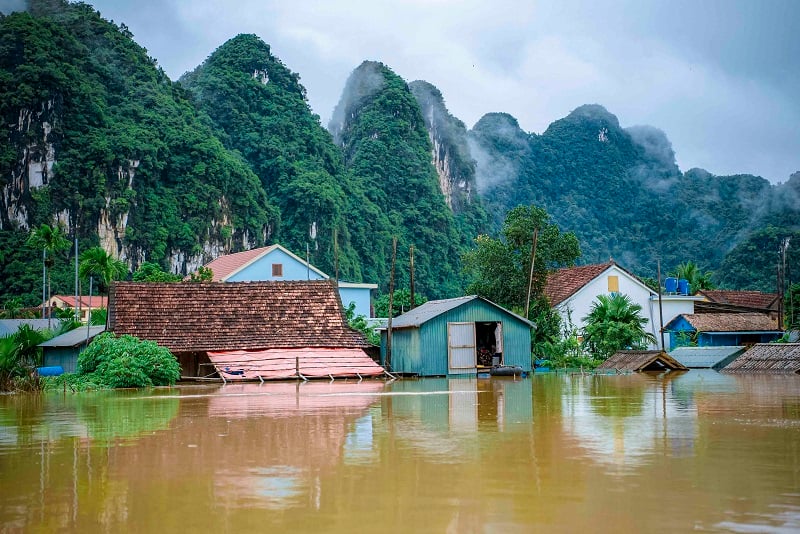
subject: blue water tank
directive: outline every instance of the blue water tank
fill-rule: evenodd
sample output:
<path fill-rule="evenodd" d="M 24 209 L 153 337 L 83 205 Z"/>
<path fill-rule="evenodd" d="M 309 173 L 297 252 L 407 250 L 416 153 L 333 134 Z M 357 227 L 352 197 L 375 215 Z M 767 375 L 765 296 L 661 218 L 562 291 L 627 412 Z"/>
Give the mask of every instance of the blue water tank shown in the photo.
<path fill-rule="evenodd" d="M 682 295 L 689 295 L 690 289 L 690 285 L 687 279 L 679 279 L 678 282 L 678 293 Z"/>
<path fill-rule="evenodd" d="M 37 372 L 39 376 L 58 376 L 64 373 L 64 370 L 62 366 L 48 366 L 44 367 L 38 367 Z"/>
<path fill-rule="evenodd" d="M 671 294 L 677 293 L 678 289 L 678 282 L 677 278 L 671 277 L 667 277 L 665 280 L 665 289 L 666 293 Z"/>

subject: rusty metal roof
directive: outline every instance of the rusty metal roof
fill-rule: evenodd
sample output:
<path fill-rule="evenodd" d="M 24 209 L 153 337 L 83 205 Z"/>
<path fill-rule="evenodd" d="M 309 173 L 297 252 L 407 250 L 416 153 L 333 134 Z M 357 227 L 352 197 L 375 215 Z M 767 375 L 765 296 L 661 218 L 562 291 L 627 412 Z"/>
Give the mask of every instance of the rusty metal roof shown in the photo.
<path fill-rule="evenodd" d="M 739 373 L 752 373 L 785 374 L 800 373 L 800 343 L 771 343 L 767 344 L 756 344 L 720 371 L 722 372 Z"/>
<path fill-rule="evenodd" d="M 109 330 L 119 334 L 129 334 L 156 342 L 174 352 L 195 352 L 279 348 L 324 347 L 363 348 L 370 346 L 364 336 L 347 325 L 335 286 L 330 280 L 315 281 L 142 283 L 126 282 L 114 284 L 110 293 L 108 317 Z"/>

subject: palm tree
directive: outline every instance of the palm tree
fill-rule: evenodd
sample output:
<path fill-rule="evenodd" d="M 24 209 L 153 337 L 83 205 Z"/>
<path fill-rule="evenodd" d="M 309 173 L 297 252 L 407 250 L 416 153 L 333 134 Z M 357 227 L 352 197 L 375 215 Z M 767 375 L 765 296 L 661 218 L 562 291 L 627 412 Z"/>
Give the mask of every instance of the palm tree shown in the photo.
<path fill-rule="evenodd" d="M 91 300 L 93 280 L 96 276 L 104 285 L 106 290 L 110 287 L 111 283 L 116 280 L 127 274 L 128 269 L 125 263 L 113 257 L 100 246 L 87 249 L 80 256 L 79 272 L 80 276 L 84 278 L 88 277 L 90 281 L 90 288 L 89 292 L 90 304 L 89 316 L 91 317 Z M 91 323 L 90 319 L 87 323 Z"/>
<path fill-rule="evenodd" d="M 696 294 L 698 291 L 708 289 L 716 288 L 711 280 L 712 273 L 710 271 L 702 272 L 696 264 L 691 261 L 687 261 L 677 266 L 673 275 L 677 278 L 682 279 L 686 279 L 689 283 L 691 294 Z"/>
<path fill-rule="evenodd" d="M 656 342 L 655 336 L 644 329 L 648 321 L 639 314 L 642 310 L 641 305 L 633 303 L 627 295 L 619 294 L 599 295 L 593 304 L 589 314 L 582 319 L 585 323 L 584 332 L 584 346 L 596 356 L 602 359 L 606 359 L 619 349 L 645 349 L 647 344 Z"/>
<path fill-rule="evenodd" d="M 41 226 L 32 232 L 28 239 L 27 243 L 31 246 L 42 249 L 43 253 L 43 305 L 42 309 L 43 317 L 50 315 L 46 312 L 48 303 L 50 298 L 50 274 L 49 269 L 54 263 L 52 256 L 56 251 L 64 249 L 71 245 L 60 225 L 53 227 L 43 223 Z M 50 252 L 50 258 L 48 258 L 48 252 Z"/>

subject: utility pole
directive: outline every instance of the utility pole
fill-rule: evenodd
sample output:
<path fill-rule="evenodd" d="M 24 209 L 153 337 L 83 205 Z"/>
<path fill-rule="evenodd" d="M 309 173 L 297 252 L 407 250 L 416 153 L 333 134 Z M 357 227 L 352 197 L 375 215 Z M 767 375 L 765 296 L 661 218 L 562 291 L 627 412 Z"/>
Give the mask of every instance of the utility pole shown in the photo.
<path fill-rule="evenodd" d="M 410 309 L 414 309 L 416 305 L 415 300 L 415 295 L 414 272 L 414 247 L 412 244 L 410 247 Z"/>
<path fill-rule="evenodd" d="M 658 289 L 659 314 L 660 324 L 660 331 L 661 349 L 666 351 L 664 336 L 663 311 L 662 303 L 661 278 L 660 261 L 659 257 L 657 265 Z"/>
<path fill-rule="evenodd" d="M 385 365 L 387 368 L 391 368 L 391 357 L 392 335 L 393 300 L 394 284 L 395 264 L 396 258 L 397 238 L 393 236 L 392 247 L 392 258 L 390 274 L 389 289 L 388 317 L 387 328 L 387 340 Z"/>
<path fill-rule="evenodd" d="M 529 311 L 531 296 L 534 271 L 538 233 L 538 227 L 534 229 L 533 238 L 531 260 L 527 297 L 525 311 L 525 318 L 529 320 Z"/>

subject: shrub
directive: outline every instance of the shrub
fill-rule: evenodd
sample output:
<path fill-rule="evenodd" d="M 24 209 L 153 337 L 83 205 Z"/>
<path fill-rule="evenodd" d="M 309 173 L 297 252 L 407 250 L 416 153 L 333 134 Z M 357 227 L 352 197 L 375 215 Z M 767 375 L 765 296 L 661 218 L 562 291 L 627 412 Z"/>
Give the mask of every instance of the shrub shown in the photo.
<path fill-rule="evenodd" d="M 180 365 L 169 350 L 151 341 L 143 341 L 133 336 L 127 335 L 116 337 L 110 333 L 105 333 L 98 336 L 78 358 L 78 367 L 80 375 L 93 375 L 93 381 L 111 388 L 132 387 L 144 387 L 156 385 L 173 385 L 180 377 Z"/>

